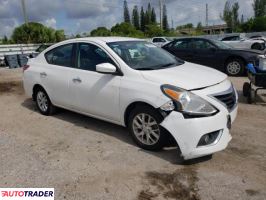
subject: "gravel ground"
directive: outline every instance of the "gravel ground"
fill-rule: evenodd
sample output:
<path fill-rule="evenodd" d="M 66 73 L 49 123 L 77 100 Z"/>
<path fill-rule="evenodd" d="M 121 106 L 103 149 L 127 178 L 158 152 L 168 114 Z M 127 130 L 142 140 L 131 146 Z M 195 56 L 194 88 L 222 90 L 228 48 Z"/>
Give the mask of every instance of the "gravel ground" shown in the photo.
<path fill-rule="evenodd" d="M 25 97 L 22 86 L 22 74 L 21 69 L 10 70 L 6 69 L 0 69 L 0 179 L 0 187 L 55 187 L 56 199 L 135 199 L 148 200 L 155 199 L 214 200 L 233 200 L 237 199 L 246 200 L 254 199 L 259 200 L 266 199 L 266 103 L 266 96 L 261 96 L 257 105 L 248 105 L 241 95 L 242 84 L 248 78 L 232 78 L 233 82 L 239 91 L 240 96 L 239 113 L 231 131 L 233 138 L 227 150 L 214 154 L 212 158 L 196 159 L 183 164 L 178 163 L 176 149 L 167 149 L 160 152 L 148 152 L 137 147 L 132 141 L 126 129 L 112 124 L 64 110 L 51 117 L 42 116 L 37 112 L 34 104 L 29 98 Z"/>

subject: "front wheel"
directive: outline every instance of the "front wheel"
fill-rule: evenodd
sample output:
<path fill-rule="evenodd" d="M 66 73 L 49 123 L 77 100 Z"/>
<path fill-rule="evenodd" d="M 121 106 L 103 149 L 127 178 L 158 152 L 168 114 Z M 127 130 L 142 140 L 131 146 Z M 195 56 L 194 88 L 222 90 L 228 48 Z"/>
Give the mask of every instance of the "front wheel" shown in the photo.
<path fill-rule="evenodd" d="M 225 69 L 226 73 L 230 76 L 239 76 L 243 74 L 244 72 L 244 62 L 242 60 L 235 58 L 237 59 L 232 59 L 227 62 L 226 65 Z"/>
<path fill-rule="evenodd" d="M 166 135 L 164 132 L 163 128 L 161 128 L 159 124 L 162 120 L 162 116 L 158 113 L 157 114 L 156 110 L 148 106 L 139 106 L 134 109 L 130 114 L 129 119 L 129 129 L 133 139 L 136 143 L 139 146 L 144 149 L 149 150 L 159 150 L 163 148 L 166 140 Z"/>

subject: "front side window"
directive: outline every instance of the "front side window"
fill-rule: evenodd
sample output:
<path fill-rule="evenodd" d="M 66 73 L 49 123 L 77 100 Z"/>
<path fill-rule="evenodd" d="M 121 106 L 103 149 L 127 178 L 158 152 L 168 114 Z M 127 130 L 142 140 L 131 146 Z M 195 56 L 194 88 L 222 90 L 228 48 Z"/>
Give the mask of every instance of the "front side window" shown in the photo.
<path fill-rule="evenodd" d="M 111 64 L 115 65 L 111 58 L 105 53 L 102 49 L 95 45 L 87 43 L 80 43 L 79 46 L 77 54 L 77 68 L 90 71 L 96 71 L 96 65 L 103 63 L 111 63 Z"/>
<path fill-rule="evenodd" d="M 55 48 L 49 51 L 45 54 L 45 57 L 48 63 L 50 64 L 62 66 L 70 67 L 73 65 L 72 62 L 72 56 L 73 44 L 67 44 Z"/>
<path fill-rule="evenodd" d="M 122 42 L 115 42 L 107 43 L 107 44 L 115 53 L 119 55 L 128 66 L 136 70 L 153 70 L 176 66 L 184 63 L 183 61 L 176 58 L 166 51 L 160 48 L 153 44 L 143 41 L 124 41 Z"/>

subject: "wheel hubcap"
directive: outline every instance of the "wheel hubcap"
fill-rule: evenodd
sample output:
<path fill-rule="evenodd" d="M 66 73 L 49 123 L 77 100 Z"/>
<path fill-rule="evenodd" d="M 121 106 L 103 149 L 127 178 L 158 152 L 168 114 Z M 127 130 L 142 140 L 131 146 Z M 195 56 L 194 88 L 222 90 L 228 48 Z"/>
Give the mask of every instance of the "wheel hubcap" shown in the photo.
<path fill-rule="evenodd" d="M 136 115 L 133 120 L 133 131 L 137 139 L 142 143 L 148 145 L 152 145 L 158 142 L 158 141 L 160 137 L 160 130 L 158 125 L 155 119 L 151 116 L 147 114 L 143 113 Z"/>
<path fill-rule="evenodd" d="M 230 74 L 234 75 L 238 74 L 241 70 L 241 65 L 236 61 L 232 61 L 234 62 L 230 62 L 227 66 L 227 70 L 229 73 Z"/>
<path fill-rule="evenodd" d="M 44 112 L 46 112 L 48 108 L 48 101 L 47 97 L 45 93 L 41 91 L 40 90 L 37 94 L 37 103 L 40 109 Z"/>

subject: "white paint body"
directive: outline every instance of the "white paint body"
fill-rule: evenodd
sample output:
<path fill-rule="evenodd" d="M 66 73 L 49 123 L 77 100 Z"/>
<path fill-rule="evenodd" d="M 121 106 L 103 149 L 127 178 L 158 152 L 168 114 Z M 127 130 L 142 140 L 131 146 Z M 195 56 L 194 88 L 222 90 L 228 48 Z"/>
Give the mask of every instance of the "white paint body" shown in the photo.
<path fill-rule="evenodd" d="M 213 69 L 186 62 L 182 65 L 176 67 L 158 70 L 148 71 L 141 71 L 135 70 L 129 67 L 106 43 L 120 41 L 131 41 L 137 39 L 127 38 L 111 38 L 83 38 L 70 40 L 59 43 L 48 48 L 38 56 L 28 61 L 30 66 L 24 73 L 24 88 L 27 95 L 32 97 L 33 93 L 33 87 L 37 84 L 41 85 L 46 91 L 51 101 L 54 105 L 120 125 L 125 126 L 125 112 L 129 105 L 135 102 L 143 102 L 148 104 L 157 109 L 170 100 L 162 92 L 160 88 L 161 84 L 170 84 L 190 91 L 208 101 L 220 111 L 213 116 L 209 117 L 187 119 L 179 112 L 173 111 L 162 121 L 161 125 L 171 133 L 176 140 L 180 148 L 183 158 L 188 159 L 208 155 L 226 148 L 227 144 L 231 140 L 231 136 L 227 127 L 227 118 L 229 114 L 233 122 L 237 112 L 237 105 L 231 112 L 220 102 L 210 97 L 210 95 L 226 91 L 231 87 L 231 82 L 228 80 L 226 75 Z M 100 47 L 111 57 L 123 73 L 123 76 L 119 76 L 110 74 L 104 74 L 92 71 L 88 71 L 72 68 L 53 65 L 47 63 L 44 54 L 55 47 L 65 44 L 77 42 L 91 43 Z M 203 147 L 196 147 L 200 137 L 204 134 L 221 129 L 223 131 L 218 142 L 214 145 Z M 83 81 L 77 83 L 72 80 L 78 78 Z M 44 71 L 48 76 L 41 77 Z"/>
<path fill-rule="evenodd" d="M 264 44 L 265 42 L 261 40 L 247 39 L 239 39 L 241 40 L 229 41 L 222 41 L 227 44 L 228 44 L 233 47 L 239 49 L 252 49 L 253 44 L 258 43 L 264 46 L 266 44 Z"/>
<path fill-rule="evenodd" d="M 161 47 L 166 44 L 170 42 L 167 38 L 163 37 L 155 37 L 151 39 L 151 42 L 156 45 L 156 46 Z"/>

